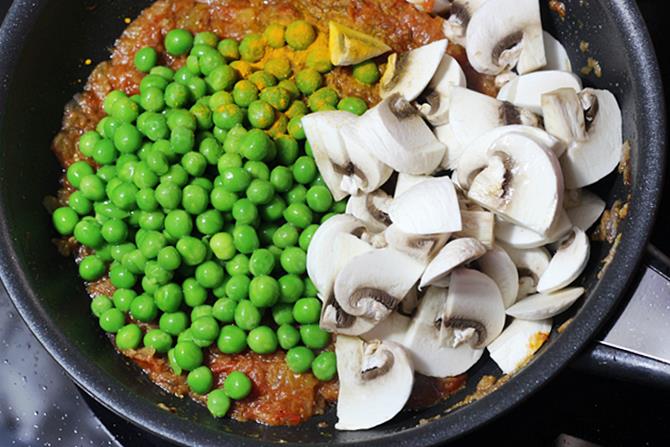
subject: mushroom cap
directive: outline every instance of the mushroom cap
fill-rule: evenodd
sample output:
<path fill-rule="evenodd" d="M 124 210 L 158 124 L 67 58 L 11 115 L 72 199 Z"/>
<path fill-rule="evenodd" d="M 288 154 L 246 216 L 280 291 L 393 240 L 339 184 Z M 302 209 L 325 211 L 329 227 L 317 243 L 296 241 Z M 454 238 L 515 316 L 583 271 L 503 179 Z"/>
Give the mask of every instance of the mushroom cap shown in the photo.
<path fill-rule="evenodd" d="M 339 384 L 339 394 L 337 404 L 338 421 L 335 426 L 337 430 L 358 430 L 367 429 L 381 424 L 389 420 L 399 413 L 409 398 L 413 386 L 414 374 L 411 360 L 400 345 L 389 341 L 364 343 L 360 338 L 338 335 L 335 346 Z"/>
<path fill-rule="evenodd" d="M 313 236 L 307 251 L 306 266 L 308 274 L 321 296 L 328 296 L 332 289 L 335 277 L 346 261 L 352 257 L 373 248 L 353 234 L 359 234 L 366 230 L 365 223 L 349 214 L 340 214 L 329 219 L 320 226 Z M 342 247 L 333 242 L 341 235 L 350 236 L 340 240 Z"/>
<path fill-rule="evenodd" d="M 526 135 L 510 133 L 497 139 L 488 150 L 488 165 L 472 179 L 468 192 L 468 197 L 485 208 L 515 223 L 522 225 L 543 235 L 547 233 L 562 208 L 563 178 L 560 166 L 553 152 Z"/>
<path fill-rule="evenodd" d="M 454 347 L 465 342 L 471 344 L 473 348 L 482 348 L 486 346 L 498 336 L 503 329 L 505 321 L 505 309 L 500 291 L 496 283 L 484 273 L 474 270 L 461 267 L 454 270 L 451 274 L 447 298 L 442 319 L 441 330 L 446 337 L 444 341 Z"/>
<path fill-rule="evenodd" d="M 365 224 L 371 231 L 380 232 L 392 223 L 388 213 L 391 204 L 393 199 L 387 194 L 383 190 L 379 189 L 370 193 L 351 196 L 347 202 L 346 213 L 354 216 Z"/>
<path fill-rule="evenodd" d="M 389 210 L 389 216 L 391 220 L 401 231 L 412 234 L 420 234 L 424 235 L 448 233 L 462 230 L 461 215 L 455 188 L 449 177 L 440 177 L 430 178 L 415 185 L 396 198 L 391 204 Z"/>
<path fill-rule="evenodd" d="M 539 4 L 538 0 L 498 0 L 494 2 L 487 2 L 478 9 L 472 17 L 467 28 L 466 39 L 466 49 L 469 60 L 474 69 L 481 73 L 493 75 L 497 75 L 506 69 L 515 67 L 520 75 L 542 68 L 547 63 L 544 49 L 543 34 Z"/>
<path fill-rule="evenodd" d="M 478 361 L 483 353 L 483 349 L 476 349 L 467 343 L 463 343 L 454 348 L 444 343 L 441 337 L 439 328 L 447 298 L 447 291 L 441 288 L 429 287 L 420 302 L 416 313 L 412 320 L 402 343 L 411 357 L 417 372 L 432 377 L 449 377 L 464 373 Z"/>
<path fill-rule="evenodd" d="M 453 240 L 446 244 L 433 260 L 427 266 L 421 278 L 419 289 L 432 285 L 443 279 L 459 266 L 475 260 L 482 256 L 486 252 L 486 248 L 479 240 L 472 238 L 462 238 Z"/>
<path fill-rule="evenodd" d="M 504 374 L 510 374 L 525 364 L 528 359 L 541 347 L 548 338 L 551 332 L 552 327 L 552 323 L 551 319 L 533 321 L 529 321 L 518 319 L 514 319 L 508 327 L 487 348 L 491 357 L 497 364 Z"/>
<path fill-rule="evenodd" d="M 501 247 L 495 246 L 477 260 L 477 264 L 480 270 L 494 281 L 500 291 L 503 302 L 505 308 L 509 308 L 516 301 L 519 287 L 519 275 L 515 264 L 505 250 Z"/>
<path fill-rule="evenodd" d="M 393 248 L 388 247 L 364 253 L 350 260 L 337 276 L 334 288 L 335 298 L 343 310 L 349 314 L 379 321 L 389 315 L 407 294 L 422 274 L 425 264 Z"/>
<path fill-rule="evenodd" d="M 583 295 L 585 289 L 581 287 L 576 287 L 572 288 L 568 288 L 552 293 L 541 293 L 524 298 L 506 310 L 508 315 L 525 320 L 542 320 L 553 317 L 565 311 Z"/>
<path fill-rule="evenodd" d="M 587 265 L 590 253 L 590 243 L 588 237 L 585 232 L 577 227 L 573 227 L 570 233 L 561 243 L 557 251 L 552 258 L 547 268 L 540 278 L 537 286 L 537 290 L 542 293 L 552 292 L 563 288 L 572 283 L 583 271 Z"/>
<path fill-rule="evenodd" d="M 448 40 L 442 39 L 414 49 L 402 54 L 394 54 L 389 57 L 386 70 L 380 81 L 380 94 L 381 98 L 387 98 L 395 94 L 400 94 L 408 101 L 413 101 L 422 93 L 433 77 L 439 66 L 446 51 Z"/>
<path fill-rule="evenodd" d="M 550 71 L 539 71 L 519 76 L 509 82 L 502 87 L 497 95 L 497 99 L 503 101 L 507 101 L 519 107 L 523 107 L 538 114 L 542 114 L 542 95 L 549 92 L 562 88 L 570 88 L 577 92 L 582 91 L 582 86 L 581 79 L 573 73 L 564 71 L 552 70 Z"/>
<path fill-rule="evenodd" d="M 547 62 L 543 70 L 558 70 L 568 72 L 572 72 L 572 65 L 566 49 L 559 41 L 546 31 L 544 31 L 543 36 L 545 55 Z"/>

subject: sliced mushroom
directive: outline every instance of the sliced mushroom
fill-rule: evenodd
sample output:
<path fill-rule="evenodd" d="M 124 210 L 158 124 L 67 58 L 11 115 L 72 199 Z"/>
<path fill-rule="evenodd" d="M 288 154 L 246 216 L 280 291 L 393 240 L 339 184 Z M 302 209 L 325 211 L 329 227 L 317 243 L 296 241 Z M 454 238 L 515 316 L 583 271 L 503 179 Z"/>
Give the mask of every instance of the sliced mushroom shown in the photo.
<path fill-rule="evenodd" d="M 452 234 L 453 238 L 473 238 L 478 240 L 487 248 L 492 248 L 494 241 L 495 218 L 494 214 L 487 211 L 483 211 L 473 210 L 474 211 L 461 210 L 462 230 Z"/>
<path fill-rule="evenodd" d="M 478 9 L 472 17 L 467 28 L 466 39 L 466 48 L 470 64 L 480 73 L 496 75 L 507 69 L 516 67 L 518 74 L 524 74 L 542 68 L 546 63 L 539 3 L 537 0 L 500 0 L 493 2 L 487 2 Z"/>
<path fill-rule="evenodd" d="M 506 310 L 507 314 L 519 319 L 530 320 L 541 320 L 553 317 L 565 311 L 584 294 L 585 289 L 581 287 L 575 287 L 573 288 L 568 288 L 552 293 L 542 293 L 527 297 L 521 300 Z"/>
<path fill-rule="evenodd" d="M 561 161 L 566 187 L 571 189 L 578 188 L 592 184 L 604 177 L 614 170 L 620 161 L 622 154 L 622 120 L 621 111 L 614 96 L 607 90 L 584 89 L 579 95 L 571 89 L 560 89 L 542 96 L 542 105 L 547 131 L 566 142 L 569 146 Z"/>
<path fill-rule="evenodd" d="M 419 292 L 417 287 L 413 287 L 401 302 L 397 309 L 397 312 L 405 316 L 411 317 L 414 313 L 418 305 L 420 299 Z"/>
<path fill-rule="evenodd" d="M 407 233 L 399 229 L 397 225 L 393 224 L 384 231 L 384 238 L 388 245 L 421 261 L 427 263 L 435 257 L 449 239 L 451 233 L 427 234 L 415 234 Z"/>
<path fill-rule="evenodd" d="M 338 335 L 335 346 L 339 384 L 339 394 L 337 404 L 338 421 L 334 427 L 339 430 L 358 430 L 367 429 L 381 424 L 389 420 L 401 411 L 409 397 L 413 386 L 414 374 L 411 360 L 400 345 L 389 341 L 373 341 L 367 344 L 358 338 Z"/>
<path fill-rule="evenodd" d="M 340 128 L 340 133 L 348 155 L 350 162 L 345 166 L 345 170 L 342 174 L 341 189 L 349 194 L 354 195 L 362 193 L 369 193 L 375 191 L 385 183 L 393 173 L 392 169 L 377 159 L 367 148 L 366 143 L 360 140 L 360 135 L 356 132 L 351 130 L 352 124 L 345 125 Z"/>
<path fill-rule="evenodd" d="M 571 229 L 573 225 L 566 211 L 560 209 L 559 214 L 557 219 L 544 236 L 522 226 L 507 222 L 501 219 L 496 222 L 495 231 L 496 239 L 516 248 L 522 249 L 540 247 L 557 241 L 566 235 Z"/>
<path fill-rule="evenodd" d="M 606 203 L 595 194 L 586 190 L 581 190 L 580 199 L 579 203 L 569 207 L 566 206 L 566 211 L 573 225 L 584 231 L 588 230 L 600 217 L 605 209 Z"/>
<path fill-rule="evenodd" d="M 571 72 L 554 70 L 550 71 L 540 71 L 526 74 L 518 77 L 504 85 L 500 90 L 496 99 L 503 101 L 507 101 L 518 107 L 522 107 L 538 114 L 542 114 L 542 95 L 561 88 L 570 88 L 577 92 L 582 91 L 582 84 L 580 78 Z"/>
<path fill-rule="evenodd" d="M 347 129 L 358 134 L 359 140 L 365 143 L 365 147 L 378 159 L 398 172 L 413 174 L 430 174 L 435 170 L 444 156 L 445 148 L 443 144 L 437 140 L 435 136 L 418 112 L 411 104 L 398 94 L 393 94 L 361 116 L 354 126 Z"/>
<path fill-rule="evenodd" d="M 480 270 L 492 279 L 497 285 L 500 291 L 505 309 L 509 307 L 516 301 L 519 287 L 519 277 L 517 268 L 511 258 L 503 248 L 496 246 L 491 249 L 476 261 Z"/>
<path fill-rule="evenodd" d="M 320 319 L 320 327 L 325 330 L 332 333 L 355 336 L 363 334 L 372 330 L 379 322 L 360 317 L 354 316 L 346 313 L 339 305 L 331 292 L 323 301 L 322 309 Z"/>
<path fill-rule="evenodd" d="M 590 251 L 590 245 L 588 237 L 583 230 L 573 227 L 569 235 L 561 243 L 557 251 L 552 258 L 547 268 L 540 278 L 537 286 L 537 290 L 542 293 L 549 293 L 564 288 L 570 284 L 583 272 L 588 262 Z"/>
<path fill-rule="evenodd" d="M 386 69 L 380 81 L 380 97 L 386 98 L 398 93 L 408 101 L 413 101 L 422 93 L 433 77 L 437 70 L 446 51 L 448 40 L 442 39 L 401 54 L 393 53 L 388 59 Z"/>
<path fill-rule="evenodd" d="M 448 113 L 450 101 L 450 95 L 454 86 L 466 87 L 466 78 L 464 73 L 457 61 L 448 54 L 444 54 L 435 74 L 427 87 L 416 101 L 419 112 L 433 125 L 439 125 L 447 123 L 449 119 Z"/>
<path fill-rule="evenodd" d="M 445 35 L 450 41 L 460 45 L 465 46 L 466 32 L 468 25 L 472 16 L 487 0 L 452 0 L 449 12 L 450 14 L 443 24 L 443 31 Z"/>
<path fill-rule="evenodd" d="M 447 298 L 441 323 L 441 334 L 444 343 L 453 348 L 465 343 L 469 344 L 476 349 L 485 347 L 499 335 L 503 329 L 505 321 L 505 309 L 500 291 L 496 283 L 485 274 L 478 271 L 460 267 L 454 270 L 451 275 Z"/>
<path fill-rule="evenodd" d="M 461 143 L 453 131 L 452 127 L 448 123 L 439 126 L 434 129 L 436 138 L 445 145 L 446 149 L 442 160 L 439 167 L 449 170 L 454 170 L 460 157 L 467 148 L 467 146 Z"/>
<path fill-rule="evenodd" d="M 395 249 L 389 247 L 362 254 L 353 258 L 338 274 L 334 286 L 335 298 L 343 310 L 350 315 L 359 316 L 380 322 L 391 313 L 407 294 L 422 274 L 425 264 Z"/>
<path fill-rule="evenodd" d="M 572 72 L 572 65 L 566 49 L 559 41 L 546 31 L 543 31 L 543 37 L 545 53 L 547 62 L 543 70 L 558 70 L 568 72 Z"/>
<path fill-rule="evenodd" d="M 419 289 L 435 284 L 450 274 L 455 268 L 477 259 L 486 253 L 486 247 L 476 239 L 472 238 L 456 239 L 446 244 L 433 260 L 427 266 L 421 278 Z"/>
<path fill-rule="evenodd" d="M 542 235 L 546 235 L 562 209 L 563 179 L 560 166 L 553 152 L 526 135 L 510 133 L 494 141 L 487 151 L 487 157 L 481 157 L 481 172 L 471 172 L 471 177 L 464 172 L 460 162 L 458 170 L 459 182 L 464 175 L 469 187 L 467 196 L 478 204 L 510 221 L 524 226 Z"/>
<path fill-rule="evenodd" d="M 361 221 L 373 232 L 381 232 L 392 223 L 388 213 L 393 199 L 382 190 L 377 190 L 371 193 L 353 196 L 350 197 L 347 203 L 346 213 L 356 217 Z"/>
<path fill-rule="evenodd" d="M 394 192 L 394 198 L 396 198 L 414 186 L 422 182 L 431 178 L 430 176 L 420 175 L 415 175 L 400 173 L 397 177 L 396 184 Z"/>
<path fill-rule="evenodd" d="M 536 287 L 539 279 L 546 270 L 550 261 L 550 256 L 547 250 L 543 248 L 519 249 L 500 243 L 500 245 L 508 254 L 517 267 L 519 274 L 519 291 L 517 300 L 522 298 L 537 291 Z"/>
<path fill-rule="evenodd" d="M 421 374 L 433 377 L 449 377 L 464 373 L 478 361 L 483 353 L 483 349 L 474 349 L 470 343 L 461 343 L 458 347 L 454 348 L 444 344 L 440 335 L 443 318 L 443 314 L 447 298 L 447 290 L 435 287 L 429 287 L 419 304 L 416 314 L 412 320 L 402 343 L 411 357 L 416 371 Z"/>
<path fill-rule="evenodd" d="M 329 219 L 320 226 L 313 236 L 307 251 L 306 266 L 308 274 L 323 299 L 330 294 L 337 274 L 347 261 L 357 255 L 373 249 L 368 244 L 358 238 L 366 229 L 365 223 L 349 214 L 340 214 Z M 335 240 L 342 235 L 349 236 L 342 238 L 336 245 Z"/>
<path fill-rule="evenodd" d="M 552 327 L 552 323 L 551 319 L 536 321 L 529 321 L 518 319 L 514 319 L 510 325 L 487 348 L 491 357 L 497 364 L 504 374 L 509 374 L 526 364 L 532 355 L 537 352 L 549 337 Z"/>
<path fill-rule="evenodd" d="M 434 234 L 451 233 L 462 229 L 461 215 L 455 188 L 449 177 L 434 177 L 426 180 L 415 185 L 395 199 L 391 204 L 389 210 L 389 216 L 392 222 L 402 231 L 413 234 L 421 234 L 425 235 Z"/>
<path fill-rule="evenodd" d="M 449 161 L 454 162 L 463 152 L 470 150 L 470 145 L 478 138 L 496 128 L 511 125 L 523 125 L 537 127 L 541 126 L 541 118 L 537 115 L 530 111 L 465 88 L 453 87 L 451 94 L 451 100 L 449 106 L 449 121 L 448 128 L 437 131 L 438 135 L 445 140 Z"/>
<path fill-rule="evenodd" d="M 378 324 L 371 330 L 361 335 L 361 339 L 368 341 L 378 340 L 387 341 L 391 341 L 402 345 L 407 330 L 411 322 L 411 318 L 398 312 L 392 312 L 389 316 Z"/>

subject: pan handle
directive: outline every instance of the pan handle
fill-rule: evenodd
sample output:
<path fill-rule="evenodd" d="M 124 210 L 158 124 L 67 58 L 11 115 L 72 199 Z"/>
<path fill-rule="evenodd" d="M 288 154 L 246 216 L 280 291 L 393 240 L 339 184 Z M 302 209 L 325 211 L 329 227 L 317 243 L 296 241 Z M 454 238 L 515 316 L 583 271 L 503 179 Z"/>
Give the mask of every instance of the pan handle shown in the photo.
<path fill-rule="evenodd" d="M 643 263 L 629 292 L 631 297 L 616 320 L 600 336 L 596 344 L 578 358 L 572 366 L 582 371 L 645 384 L 670 387 L 670 259 L 654 246 L 649 246 Z"/>

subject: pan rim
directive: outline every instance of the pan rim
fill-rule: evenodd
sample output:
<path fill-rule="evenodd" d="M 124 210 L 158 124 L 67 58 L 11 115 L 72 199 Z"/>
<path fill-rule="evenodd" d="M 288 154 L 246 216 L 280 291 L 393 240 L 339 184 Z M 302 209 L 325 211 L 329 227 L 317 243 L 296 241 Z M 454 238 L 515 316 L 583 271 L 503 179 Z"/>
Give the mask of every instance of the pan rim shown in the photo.
<path fill-rule="evenodd" d="M 501 387 L 500 392 L 492 393 L 450 415 L 423 426 L 383 435 L 374 440 L 346 443 L 352 445 L 382 446 L 390 441 L 399 446 L 432 445 L 464 435 L 496 419 L 533 394 L 567 365 L 592 339 L 603 324 L 608 321 L 631 280 L 640 261 L 650 235 L 662 189 L 665 160 L 665 114 L 661 79 L 653 46 L 637 6 L 633 0 L 615 0 L 610 3 L 610 14 L 622 33 L 627 35 L 625 51 L 630 63 L 638 67 L 638 77 L 633 82 L 638 90 L 635 108 L 645 119 L 635 123 L 640 139 L 638 145 L 654 155 L 654 163 L 645 164 L 645 179 L 639 178 L 632 190 L 635 206 L 631 207 L 622 231 L 626 233 L 613 260 L 601 281 L 598 295 L 587 300 L 568 330 L 561 334 L 554 344 Z M 75 382 L 100 403 L 120 416 L 165 439 L 185 445 L 207 445 L 217 440 L 244 446 L 266 445 L 261 441 L 234 434 L 202 429 L 195 431 L 192 424 L 174 417 L 151 403 L 113 390 L 108 383 L 101 380 L 96 367 L 86 361 L 86 357 L 65 339 L 36 304 L 37 299 L 27 277 L 19 268 L 16 244 L 9 233 L 4 199 L 0 192 L 0 278 L 17 310 L 40 342 Z M 23 38 L 32 27 L 42 2 L 31 0 L 16 0 L 10 9 L 0 30 L 0 105 L 6 102 L 13 64 L 21 53 Z M 6 109 L 0 108 L 0 126 L 4 121 Z M 324 445 L 324 443 L 309 443 L 304 445 Z"/>

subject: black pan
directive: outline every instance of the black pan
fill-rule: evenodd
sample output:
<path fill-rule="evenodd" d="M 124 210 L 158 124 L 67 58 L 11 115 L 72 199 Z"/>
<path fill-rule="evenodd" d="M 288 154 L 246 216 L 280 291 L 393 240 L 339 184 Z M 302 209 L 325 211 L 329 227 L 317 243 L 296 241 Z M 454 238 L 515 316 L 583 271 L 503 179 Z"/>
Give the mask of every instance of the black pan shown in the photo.
<path fill-rule="evenodd" d="M 614 174 L 597 190 L 611 204 L 616 200 L 631 200 L 629 215 L 620 227 L 622 238 L 613 260 L 601 278 L 596 277 L 611 245 L 604 243 L 594 244 L 592 260 L 582 280 L 588 288 L 588 296 L 566 318 L 575 317 L 567 330 L 553 335 L 537 357 L 497 391 L 467 406 L 445 414 L 446 410 L 472 391 L 483 374 L 500 374 L 491 360 L 485 358 L 472 369 L 467 389 L 443 404 L 418 412 L 405 412 L 381 427 L 365 432 L 340 433 L 333 430 L 333 411 L 296 428 L 276 428 L 211 418 L 206 409 L 187 399 L 180 400 L 163 392 L 114 350 L 89 313 L 89 301 L 71 259 L 62 258 L 51 243 L 53 236 L 49 215 L 42 206 L 43 198 L 57 190 L 61 169 L 49 149 L 51 140 L 59 129 L 63 106 L 82 86 L 91 69 L 82 62 L 88 58 L 98 62 L 108 57 L 108 49 L 125 26 L 124 17 L 134 17 L 150 2 L 133 0 L 15 0 L 0 31 L 0 276 L 24 319 L 41 342 L 80 387 L 111 410 L 149 431 L 181 444 L 253 446 L 266 442 L 288 441 L 309 444 L 353 444 L 409 446 L 428 445 L 449 440 L 477 428 L 518 404 L 553 377 L 590 343 L 598 330 L 610 319 L 635 274 L 650 233 L 659 200 L 664 164 L 665 125 L 662 88 L 652 45 L 634 0 L 565 0 L 568 16 L 564 21 L 546 9 L 547 2 L 542 0 L 545 27 L 565 44 L 576 68 L 584 66 L 588 55 L 597 58 L 603 69 L 603 77 L 585 76 L 585 85 L 613 90 L 621 105 L 624 118 L 624 135 L 632 144 L 631 184 L 627 186 Z M 578 51 L 582 40 L 590 42 L 589 54 Z M 438 415 L 432 423 L 419 425 L 420 420 Z M 174 414 L 160 408 L 158 402 L 174 408 Z"/>

